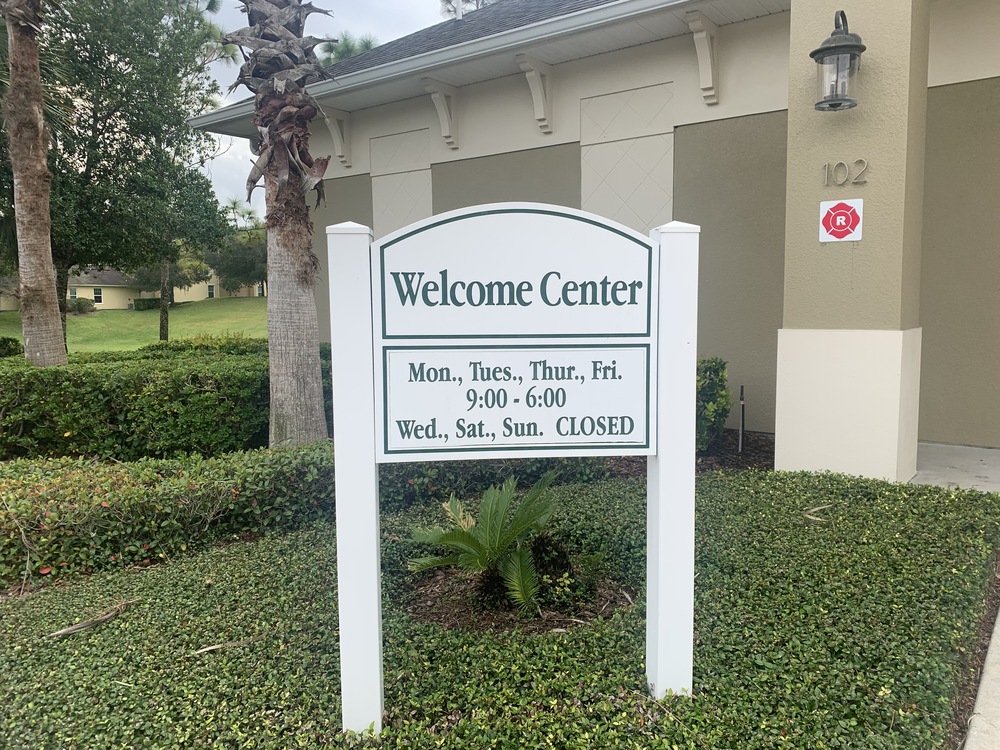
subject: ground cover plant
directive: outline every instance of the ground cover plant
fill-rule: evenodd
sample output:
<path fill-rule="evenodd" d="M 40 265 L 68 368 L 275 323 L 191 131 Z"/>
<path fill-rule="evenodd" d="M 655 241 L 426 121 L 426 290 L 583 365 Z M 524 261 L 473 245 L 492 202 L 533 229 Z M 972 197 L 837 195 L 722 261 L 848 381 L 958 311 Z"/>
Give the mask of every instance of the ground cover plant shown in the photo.
<path fill-rule="evenodd" d="M 955 694 L 971 675 L 970 659 L 1000 536 L 1000 498 L 994 495 L 824 475 L 742 472 L 704 475 L 698 479 L 694 696 L 652 701 L 645 692 L 643 663 L 644 487 L 642 480 L 615 480 L 551 488 L 558 508 L 547 525 L 571 550 L 602 552 L 606 572 L 635 595 L 636 602 L 585 625 L 564 622 L 544 633 L 474 631 L 418 623 L 406 613 L 415 582 L 404 564 L 421 550 L 409 538 L 409 529 L 438 522 L 441 510 L 436 501 L 382 514 L 386 713 L 382 739 L 343 736 L 340 731 L 334 528 L 328 523 L 185 556 L 151 568 L 112 572 L 0 602 L 0 746 L 15 749 L 122 747 L 649 748 L 810 748 L 891 748 L 921 750 L 948 747 Z M 121 613 L 97 627 L 60 638 L 44 636 L 102 613 Z"/>
<path fill-rule="evenodd" d="M 67 319 L 67 344 L 70 353 L 115 350 L 130 350 L 157 342 L 159 334 L 159 313 L 158 308 L 147 310 L 102 310 L 92 315 L 70 315 Z M 170 333 L 172 338 L 185 338 L 208 334 L 236 333 L 251 337 L 266 337 L 266 298 L 215 298 L 196 302 L 180 304 L 170 310 Z M 5 336 L 22 340 L 21 324 L 18 312 L 0 312 L 0 338 Z"/>

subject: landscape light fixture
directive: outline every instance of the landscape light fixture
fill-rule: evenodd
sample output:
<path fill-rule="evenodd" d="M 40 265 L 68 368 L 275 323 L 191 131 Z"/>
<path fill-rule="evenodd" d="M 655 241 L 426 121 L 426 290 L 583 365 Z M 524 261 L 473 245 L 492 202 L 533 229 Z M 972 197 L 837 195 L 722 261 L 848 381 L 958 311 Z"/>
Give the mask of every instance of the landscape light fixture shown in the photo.
<path fill-rule="evenodd" d="M 818 98 L 815 104 L 815 110 L 833 112 L 852 108 L 858 105 L 854 84 L 857 72 L 860 67 L 860 56 L 866 49 L 859 35 L 849 32 L 846 11 L 840 10 L 835 13 L 835 28 L 831 35 L 816 49 L 809 54 L 818 64 Z"/>

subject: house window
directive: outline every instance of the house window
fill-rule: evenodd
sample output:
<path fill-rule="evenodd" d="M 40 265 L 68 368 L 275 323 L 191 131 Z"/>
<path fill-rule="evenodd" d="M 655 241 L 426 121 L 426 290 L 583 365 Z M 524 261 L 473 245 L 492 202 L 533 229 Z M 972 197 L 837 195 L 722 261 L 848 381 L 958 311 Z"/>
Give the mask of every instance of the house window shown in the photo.
<path fill-rule="evenodd" d="M 76 300 L 77 298 L 77 288 L 73 287 L 69 289 L 69 299 L 72 300 Z"/>
<path fill-rule="evenodd" d="M 209 284 L 208 287 L 208 299 L 215 298 L 216 295 L 215 286 L 214 284 Z"/>
<path fill-rule="evenodd" d="M 102 288 L 93 288 L 93 300 L 95 304 L 103 304 L 103 297 Z"/>
<path fill-rule="evenodd" d="M 257 292 L 256 296 L 259 297 L 263 297 L 264 295 L 264 285 L 261 281 L 257 286 Z"/>

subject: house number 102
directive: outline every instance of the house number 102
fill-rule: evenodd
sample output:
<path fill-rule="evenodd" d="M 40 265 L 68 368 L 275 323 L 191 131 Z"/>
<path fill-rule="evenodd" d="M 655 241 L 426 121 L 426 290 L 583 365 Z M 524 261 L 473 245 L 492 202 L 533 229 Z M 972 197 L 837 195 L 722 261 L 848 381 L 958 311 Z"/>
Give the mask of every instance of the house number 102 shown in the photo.
<path fill-rule="evenodd" d="M 842 186 L 848 183 L 854 185 L 865 184 L 867 180 L 864 176 L 869 166 L 866 159 L 861 158 L 853 161 L 853 167 L 842 161 L 834 163 L 827 162 L 823 166 L 824 175 L 823 182 L 824 186 L 836 185 Z"/>

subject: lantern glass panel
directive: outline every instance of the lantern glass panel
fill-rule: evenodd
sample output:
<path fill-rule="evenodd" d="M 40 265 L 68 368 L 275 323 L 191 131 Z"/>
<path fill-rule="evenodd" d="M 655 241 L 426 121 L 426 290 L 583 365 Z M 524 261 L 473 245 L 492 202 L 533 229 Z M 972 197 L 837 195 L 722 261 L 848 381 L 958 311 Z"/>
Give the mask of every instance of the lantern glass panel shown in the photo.
<path fill-rule="evenodd" d="M 853 90 L 854 75 L 858 69 L 859 56 L 850 54 L 836 54 L 825 57 L 818 61 L 817 70 L 817 99 L 816 108 L 826 110 L 851 108 L 857 105 L 856 95 Z"/>

